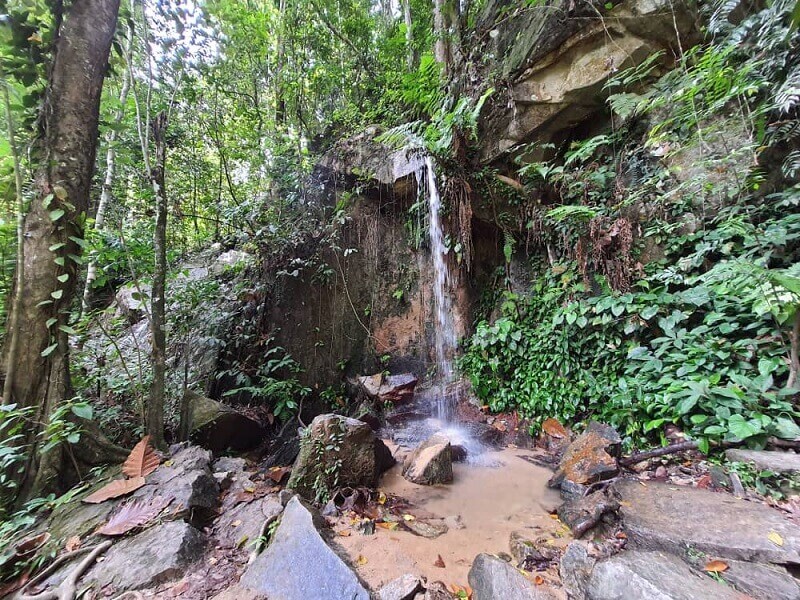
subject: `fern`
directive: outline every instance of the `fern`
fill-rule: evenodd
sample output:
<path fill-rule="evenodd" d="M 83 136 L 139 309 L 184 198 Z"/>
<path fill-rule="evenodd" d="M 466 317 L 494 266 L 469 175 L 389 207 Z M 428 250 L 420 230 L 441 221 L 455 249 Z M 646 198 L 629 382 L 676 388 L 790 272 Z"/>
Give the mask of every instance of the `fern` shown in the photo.
<path fill-rule="evenodd" d="M 787 77 L 776 93 L 774 104 L 778 111 L 782 114 L 788 114 L 796 106 L 800 103 L 800 66 L 797 66 Z"/>
<path fill-rule="evenodd" d="M 787 179 L 793 179 L 800 176 L 800 150 L 795 150 L 786 157 L 782 165 L 782 172 Z"/>
<path fill-rule="evenodd" d="M 563 205 L 548 211 L 547 216 L 557 222 L 574 221 L 588 221 L 600 214 L 598 210 L 594 208 L 581 205 Z"/>

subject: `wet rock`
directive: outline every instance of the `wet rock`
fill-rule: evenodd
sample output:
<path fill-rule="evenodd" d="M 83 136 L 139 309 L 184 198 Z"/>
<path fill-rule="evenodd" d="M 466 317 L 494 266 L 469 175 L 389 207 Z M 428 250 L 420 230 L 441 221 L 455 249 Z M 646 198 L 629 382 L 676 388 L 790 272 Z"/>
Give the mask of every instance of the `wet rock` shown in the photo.
<path fill-rule="evenodd" d="M 624 480 L 613 485 L 620 502 L 620 512 L 629 544 L 644 550 L 660 550 L 683 556 L 688 547 L 716 558 L 782 564 L 800 564 L 800 527 L 786 519 L 778 512 L 762 504 L 743 501 L 728 495 L 695 488 L 680 487 L 652 482 L 645 486 L 636 481 Z M 782 546 L 770 540 L 770 534 L 779 536 Z"/>
<path fill-rule="evenodd" d="M 542 600 L 556 598 L 548 588 L 535 585 L 510 564 L 494 556 L 487 554 L 479 554 L 475 559 L 468 575 L 469 584 L 473 590 L 473 600 Z"/>
<path fill-rule="evenodd" d="M 430 520 L 428 521 L 415 520 L 411 521 L 404 521 L 404 526 L 416 535 L 430 539 L 434 539 L 446 533 L 449 529 L 447 524 L 442 520 Z"/>
<path fill-rule="evenodd" d="M 162 464 L 148 477 L 145 486 L 133 493 L 132 498 L 151 499 L 156 496 L 173 499 L 169 513 L 172 518 L 184 518 L 199 526 L 209 517 L 218 504 L 219 498 L 219 485 L 210 470 L 211 453 L 207 450 L 194 446 L 185 446 L 177 450 L 166 463 Z"/>
<path fill-rule="evenodd" d="M 641 599 L 676 600 L 695 600 L 701 598 L 713 598 L 717 600 L 741 600 L 741 595 L 731 588 L 695 571 L 675 556 L 661 552 L 628 551 L 597 562 L 574 542 L 568 549 L 561 564 L 562 583 L 570 598 L 592 600 Z"/>
<path fill-rule="evenodd" d="M 797 579 L 790 574 L 786 569 L 778 566 L 736 561 L 728 561 L 729 568 L 721 574 L 722 578 L 738 590 L 757 600 L 800 600 L 800 586 Z"/>
<path fill-rule="evenodd" d="M 222 403 L 187 390 L 186 395 L 189 403 L 190 419 L 190 437 L 195 443 L 216 453 L 231 450 L 238 452 L 249 450 L 257 446 L 264 440 L 266 433 L 261 424 L 231 407 Z"/>
<path fill-rule="evenodd" d="M 325 542 L 318 531 L 318 527 L 324 524 L 324 520 L 295 497 L 289 501 L 273 538 L 269 545 L 244 572 L 240 582 L 246 588 L 270 598 L 286 600 L 304 600 L 308 598 L 347 598 L 351 600 L 369 600 L 369 594 L 354 573 Z"/>
<path fill-rule="evenodd" d="M 732 462 L 737 462 L 752 463 L 758 470 L 767 470 L 781 474 L 793 474 L 800 473 L 800 455 L 792 452 L 776 451 L 763 451 L 740 449 L 729 449 L 725 453 L 727 459 Z"/>
<path fill-rule="evenodd" d="M 548 451 L 558 455 L 562 454 L 571 442 L 571 432 L 556 419 L 552 418 L 548 418 L 542 424 L 539 439 L 541 446 Z"/>
<path fill-rule="evenodd" d="M 118 590 L 136 590 L 154 586 L 167 581 L 178 578 L 183 574 L 187 566 L 202 555 L 203 548 L 203 536 L 198 530 L 186 523 L 173 521 L 154 526 L 135 536 L 117 542 L 105 553 L 103 561 L 97 564 L 86 574 L 84 581 L 96 583 L 98 587 L 113 586 Z"/>
<path fill-rule="evenodd" d="M 405 404 L 409 402 L 413 399 L 415 389 L 418 382 L 417 377 L 412 374 L 407 373 L 403 374 L 384 376 L 381 374 L 359 377 L 358 380 L 361 387 L 367 394 L 371 398 L 381 403 L 389 402 L 395 405 Z"/>
<path fill-rule="evenodd" d="M 509 543 L 511 554 L 517 566 L 521 566 L 526 568 L 533 567 L 551 562 L 558 558 L 559 552 L 557 548 L 540 543 L 536 540 L 531 540 L 527 534 L 520 532 L 512 532 L 510 536 Z"/>
<path fill-rule="evenodd" d="M 375 487 L 381 474 L 395 462 L 382 440 L 377 439 L 369 425 L 357 420 L 334 414 L 324 414 L 316 417 L 311 424 L 306 437 L 301 444 L 300 454 L 295 462 L 287 487 L 310 499 L 315 497 L 315 484 L 318 474 L 335 467 L 338 475 L 337 482 L 340 487 Z"/>
<path fill-rule="evenodd" d="M 615 512 L 619 507 L 619 502 L 602 491 L 598 491 L 581 498 L 572 499 L 567 501 L 559 507 L 558 512 L 559 519 L 571 529 L 574 537 L 579 538 L 599 523 L 605 514 Z"/>
<path fill-rule="evenodd" d="M 212 469 L 214 473 L 222 472 L 237 473 L 243 472 L 248 464 L 244 458 L 236 457 L 222 457 L 214 461 Z"/>
<path fill-rule="evenodd" d="M 504 445 L 505 441 L 506 433 L 498 428 L 484 423 L 474 423 L 470 425 L 471 435 L 480 443 L 490 447 L 499 448 Z"/>
<path fill-rule="evenodd" d="M 393 580 L 382 587 L 378 592 L 378 600 L 410 600 L 419 592 L 423 590 L 423 582 L 418 576 L 410 574 L 405 574 Z"/>
<path fill-rule="evenodd" d="M 617 461 L 621 448 L 621 439 L 616 431 L 611 427 L 595 422 L 591 422 L 584 433 L 577 438 L 567 447 L 556 471 L 548 483 L 551 487 L 560 487 L 567 496 L 582 496 L 590 485 L 616 476 L 619 471 Z"/>
<path fill-rule="evenodd" d="M 407 458 L 403 467 L 403 475 L 407 480 L 420 485 L 431 485 L 452 482 L 453 478 L 451 445 L 449 439 L 440 434 L 435 434 L 416 448 Z"/>
<path fill-rule="evenodd" d="M 452 462 L 465 462 L 468 457 L 468 452 L 466 448 L 462 445 L 451 445 L 451 454 Z"/>

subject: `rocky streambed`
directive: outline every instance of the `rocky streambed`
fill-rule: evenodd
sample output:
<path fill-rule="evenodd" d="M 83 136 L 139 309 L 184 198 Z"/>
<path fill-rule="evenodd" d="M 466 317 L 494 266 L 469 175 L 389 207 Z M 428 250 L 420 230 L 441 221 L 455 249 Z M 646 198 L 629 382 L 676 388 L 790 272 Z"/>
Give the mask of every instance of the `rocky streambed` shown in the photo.
<path fill-rule="evenodd" d="M 298 598 L 411 600 L 471 597 L 476 600 L 661 598 L 666 599 L 727 598 L 800 599 L 797 574 L 800 563 L 800 527 L 790 512 L 730 494 L 721 478 L 682 476 L 683 459 L 639 472 L 619 472 L 619 438 L 611 428 L 593 423 L 576 439 L 565 429 L 549 426 L 538 448 L 522 448 L 515 444 L 486 451 L 489 458 L 480 465 L 453 461 L 462 457 L 440 433 L 412 448 L 379 439 L 367 423 L 336 415 L 321 415 L 311 424 L 295 464 L 268 467 L 239 458 L 214 457 L 210 451 L 191 445 L 174 446 L 140 487 L 127 496 L 92 504 L 82 501 L 115 474 L 53 511 L 34 533 L 47 532 L 40 554 L 66 557 L 44 577 L 36 577 L 18 598 L 44 597 L 77 573 L 76 594 L 88 589 L 84 598 L 293 599 Z M 134 504 L 162 508 L 121 535 L 105 535 L 100 528 Z M 762 453 L 749 459 L 779 461 L 784 469 L 796 469 L 795 455 Z M 324 477 L 335 465 L 335 487 L 320 495 Z M 502 418 L 491 426 L 521 440 Z M 101 548 L 83 571 L 77 569 L 91 551 Z"/>

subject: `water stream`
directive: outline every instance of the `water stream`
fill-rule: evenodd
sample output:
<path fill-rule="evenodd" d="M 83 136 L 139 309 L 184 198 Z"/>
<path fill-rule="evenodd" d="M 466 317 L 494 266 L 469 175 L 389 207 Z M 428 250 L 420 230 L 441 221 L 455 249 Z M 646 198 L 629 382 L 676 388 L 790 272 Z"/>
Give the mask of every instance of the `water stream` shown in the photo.
<path fill-rule="evenodd" d="M 429 239 L 434 275 L 433 287 L 435 306 L 435 359 L 436 363 L 435 396 L 434 416 L 441 421 L 448 422 L 453 420 L 455 409 L 455 398 L 448 391 L 448 386 L 453 383 L 454 374 L 452 363 L 457 343 L 452 311 L 450 270 L 446 258 L 447 250 L 445 243 L 440 213 L 441 201 L 433 160 L 429 157 L 425 157 L 423 167 L 417 177 L 419 198 L 428 195 Z"/>

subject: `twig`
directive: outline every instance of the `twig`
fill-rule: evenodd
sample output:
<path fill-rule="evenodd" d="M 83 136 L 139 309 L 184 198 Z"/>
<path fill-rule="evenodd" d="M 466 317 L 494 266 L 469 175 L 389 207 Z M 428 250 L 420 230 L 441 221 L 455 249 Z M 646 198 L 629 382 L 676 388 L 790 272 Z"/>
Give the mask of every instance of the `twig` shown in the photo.
<path fill-rule="evenodd" d="M 686 441 L 655 449 L 648 451 L 636 453 L 628 457 L 621 458 L 618 463 L 622 466 L 629 467 L 649 459 L 662 456 L 689 450 L 694 450 L 698 448 L 697 442 L 691 441 Z"/>
<path fill-rule="evenodd" d="M 91 546 L 66 553 L 58 558 L 45 569 L 25 584 L 17 596 L 18 600 L 74 600 L 77 592 L 77 582 L 86 570 L 94 563 L 98 556 L 104 552 L 112 545 L 112 541 L 105 541 L 95 546 Z M 32 595 L 28 594 L 26 590 L 42 581 L 60 566 L 74 557 L 88 551 L 89 553 L 69 574 L 56 588 Z"/>

